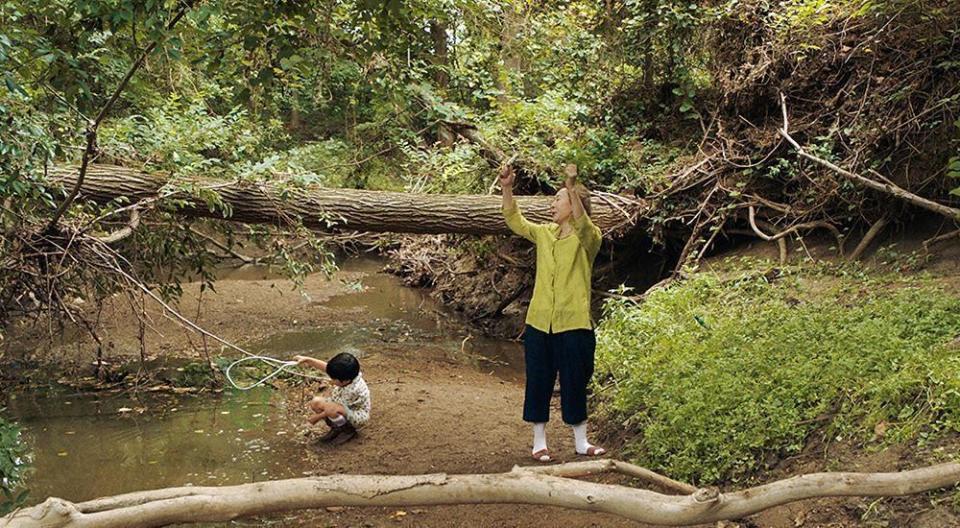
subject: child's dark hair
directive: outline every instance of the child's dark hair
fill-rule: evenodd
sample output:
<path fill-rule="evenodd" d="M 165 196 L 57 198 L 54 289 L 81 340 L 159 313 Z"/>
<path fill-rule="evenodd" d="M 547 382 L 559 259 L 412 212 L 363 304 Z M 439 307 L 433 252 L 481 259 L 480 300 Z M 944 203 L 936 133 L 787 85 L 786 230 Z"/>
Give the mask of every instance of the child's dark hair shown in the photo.
<path fill-rule="evenodd" d="M 359 362 L 355 356 L 349 353 L 343 352 L 336 355 L 327 362 L 326 372 L 331 378 L 341 381 L 352 381 L 359 375 L 360 369 Z"/>

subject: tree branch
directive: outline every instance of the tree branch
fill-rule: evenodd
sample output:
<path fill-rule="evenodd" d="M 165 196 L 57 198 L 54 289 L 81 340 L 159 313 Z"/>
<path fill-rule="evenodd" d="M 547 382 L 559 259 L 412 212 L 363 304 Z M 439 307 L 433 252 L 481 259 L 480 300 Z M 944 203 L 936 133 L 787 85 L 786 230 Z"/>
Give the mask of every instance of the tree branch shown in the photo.
<path fill-rule="evenodd" d="M 927 240 L 923 243 L 925 250 L 929 250 L 930 246 L 934 245 L 943 241 L 954 239 L 960 241 L 960 230 L 956 230 L 951 232 L 937 236 Z"/>
<path fill-rule="evenodd" d="M 698 488 L 690 484 L 677 481 L 643 467 L 617 460 L 607 459 L 570 463 L 548 466 L 515 467 L 513 471 L 524 471 L 569 478 L 575 478 L 610 472 L 614 472 L 633 477 L 655 484 L 663 488 L 678 492 L 685 495 L 689 495 L 697 492 Z"/>
<path fill-rule="evenodd" d="M 136 230 L 140 223 L 141 216 L 139 210 L 135 208 L 130 211 L 130 218 L 126 226 L 115 231 L 106 236 L 100 237 L 93 237 L 97 240 L 105 244 L 112 244 L 124 239 L 131 235 Z"/>
<path fill-rule="evenodd" d="M 708 487 L 686 495 L 669 495 L 623 486 L 581 481 L 565 478 L 614 471 L 632 474 L 637 467 L 616 461 L 601 460 L 545 467 L 519 468 L 500 474 L 451 475 L 443 474 L 394 476 L 376 475 L 338 475 L 260 482 L 234 486 L 171 488 L 126 494 L 76 504 L 53 498 L 0 520 L 1 528 L 79 528 L 152 527 L 183 523 L 218 522 L 282 511 L 337 506 L 412 506 L 466 504 L 529 504 L 607 513 L 645 523 L 678 526 L 742 518 L 779 505 L 810 498 L 840 496 L 902 496 L 950 486 L 960 482 L 960 464 L 952 462 L 909 471 L 885 473 L 819 473 L 803 475 L 736 492 L 726 493 Z"/>
<path fill-rule="evenodd" d="M 149 55 L 159 44 L 161 39 L 157 39 L 148 46 L 129 69 L 107 102 L 93 121 L 88 122 L 86 133 L 86 144 L 82 158 L 77 181 L 71 191 L 54 213 L 46 228 L 46 232 L 52 232 L 63 215 L 79 194 L 89 164 L 94 156 L 96 149 L 97 131 L 99 126 L 119 97 L 134 74 L 141 66 Z M 169 32 L 186 13 L 190 9 L 192 2 L 184 3 L 165 28 Z"/>
<path fill-rule="evenodd" d="M 748 209 L 748 217 L 751 228 L 756 235 L 766 241 L 776 241 L 790 234 L 803 229 L 823 228 L 831 231 L 838 243 L 838 252 L 843 256 L 843 236 L 837 228 L 828 222 L 822 221 L 814 221 L 795 225 L 774 235 L 768 235 L 761 231 L 757 224 L 755 216 L 755 207 L 751 204 Z"/>
<path fill-rule="evenodd" d="M 783 118 L 783 127 L 778 131 L 794 148 L 800 156 L 819 164 L 851 180 L 859 183 L 874 190 L 880 191 L 894 196 L 917 206 L 947 217 L 955 221 L 960 221 L 960 209 L 953 208 L 916 195 L 890 182 L 886 183 L 881 183 L 846 170 L 828 161 L 808 153 L 789 135 L 789 123 L 785 96 L 781 92 L 781 102 Z"/>
<path fill-rule="evenodd" d="M 877 236 L 878 236 L 890 221 L 885 215 L 873 223 L 852 253 L 848 256 L 850 261 L 855 261 L 859 259 Z"/>
<path fill-rule="evenodd" d="M 252 258 L 239 253 L 228 246 L 212 237 L 201 232 L 192 227 L 188 227 L 189 231 L 195 235 L 209 242 L 216 247 L 226 252 L 230 255 L 240 260 L 246 264 L 252 264 L 258 262 L 259 259 Z"/>

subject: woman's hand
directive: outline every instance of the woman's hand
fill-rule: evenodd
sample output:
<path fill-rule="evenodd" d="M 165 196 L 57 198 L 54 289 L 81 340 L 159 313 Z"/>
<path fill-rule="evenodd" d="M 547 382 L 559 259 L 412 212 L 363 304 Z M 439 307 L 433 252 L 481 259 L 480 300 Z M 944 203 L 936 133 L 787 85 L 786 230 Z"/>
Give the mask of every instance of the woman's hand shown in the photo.
<path fill-rule="evenodd" d="M 515 180 L 515 173 L 511 164 L 507 163 L 502 166 L 500 170 L 499 182 L 503 191 L 511 191 Z"/>
<path fill-rule="evenodd" d="M 573 193 L 573 189 L 576 184 L 578 173 L 578 168 L 576 164 L 566 164 L 564 168 L 565 182 L 565 186 L 569 193 Z"/>
<path fill-rule="evenodd" d="M 579 196 L 575 191 L 577 183 L 578 168 L 576 164 L 567 164 L 564 168 L 566 194 L 570 204 L 572 217 L 575 221 L 585 214 L 584 208 Z"/>

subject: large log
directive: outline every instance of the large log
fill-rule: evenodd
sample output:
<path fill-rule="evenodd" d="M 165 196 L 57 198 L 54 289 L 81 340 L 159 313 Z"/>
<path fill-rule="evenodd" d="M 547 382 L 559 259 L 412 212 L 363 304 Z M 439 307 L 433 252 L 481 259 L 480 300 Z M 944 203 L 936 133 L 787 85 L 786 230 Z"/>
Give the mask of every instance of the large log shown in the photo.
<path fill-rule="evenodd" d="M 291 219 L 299 219 L 308 228 L 325 231 L 348 230 L 373 232 L 499 234 L 509 234 L 500 210 L 501 198 L 497 196 L 477 195 L 442 195 L 293 186 L 289 184 L 239 182 L 233 183 L 198 180 L 179 180 L 177 184 L 215 190 L 229 210 L 229 220 L 257 224 L 287 225 Z M 167 178 L 128 168 L 104 165 L 91 165 L 80 189 L 80 197 L 103 204 L 124 198 L 130 203 L 152 199 L 172 189 Z M 641 201 L 605 194 L 602 199 L 594 198 L 592 219 L 604 233 L 632 222 L 643 206 Z M 550 222 L 550 197 L 517 197 L 526 218 L 536 222 Z M 224 212 L 195 198 L 186 200 L 176 209 L 179 214 L 194 217 L 224 218 Z M 69 187 L 75 184 L 78 172 L 73 167 L 51 168 L 50 175 L 53 182 Z M 181 192 L 170 198 L 187 199 L 190 194 Z"/>
<path fill-rule="evenodd" d="M 960 464 L 953 462 L 907 471 L 888 473 L 818 473 L 797 476 L 737 492 L 724 493 L 710 487 L 679 496 L 616 485 L 579 481 L 569 478 L 615 471 L 687 492 L 693 488 L 644 469 L 617 461 L 600 460 L 560 465 L 520 468 L 501 474 L 453 475 L 339 475 L 261 482 L 234 486 L 167 488 L 98 499 L 77 504 L 54 498 L 0 519 L 0 528 L 148 528 L 184 523 L 217 522 L 284 511 L 335 506 L 410 506 L 505 503 L 550 506 L 607 513 L 649 524 L 680 526 L 742 518 L 775 506 L 809 498 L 847 496 L 900 496 L 951 486 L 960 482 Z"/>

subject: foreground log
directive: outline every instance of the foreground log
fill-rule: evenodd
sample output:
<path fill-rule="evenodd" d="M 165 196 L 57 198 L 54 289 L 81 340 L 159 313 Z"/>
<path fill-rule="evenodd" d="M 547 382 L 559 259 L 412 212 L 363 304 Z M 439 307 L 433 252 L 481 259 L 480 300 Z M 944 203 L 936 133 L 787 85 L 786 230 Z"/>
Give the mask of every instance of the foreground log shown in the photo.
<path fill-rule="evenodd" d="M 841 496 L 894 496 L 912 494 L 960 483 L 960 464 L 952 462 L 915 470 L 893 473 L 822 473 L 803 475 L 736 492 L 722 493 L 714 489 L 701 489 L 686 495 L 670 495 L 622 486 L 580 481 L 569 478 L 615 471 L 683 490 L 693 489 L 644 469 L 617 461 L 599 460 L 543 467 L 518 468 L 503 474 L 469 475 L 438 474 L 415 476 L 341 475 L 282 480 L 223 487 L 181 487 L 134 493 L 76 504 L 53 498 L 0 520 L 1 528 L 75 528 L 154 527 L 180 523 L 217 522 L 276 512 L 334 506 L 412 506 L 503 503 L 551 506 L 607 513 L 651 524 L 679 526 L 742 518 L 769 508 L 807 498 Z"/>
<path fill-rule="evenodd" d="M 325 231 L 347 230 L 372 232 L 498 234 L 510 233 L 500 213 L 501 197 L 481 195 L 440 195 L 292 186 L 275 183 L 230 183 L 197 180 L 178 183 L 216 191 L 230 212 L 229 220 L 257 224 L 288 225 L 290 221 L 299 219 L 308 228 Z M 166 178 L 136 170 L 114 166 L 90 165 L 80 188 L 81 198 L 104 204 L 124 198 L 130 203 L 156 201 L 157 197 L 172 192 Z M 604 193 L 594 198 L 592 219 L 605 233 L 632 223 L 646 206 L 642 201 Z M 190 217 L 225 218 L 221 209 L 212 209 L 200 199 L 189 199 L 188 193 L 181 191 L 169 197 L 185 200 L 176 211 L 180 214 Z M 516 197 L 524 213 L 531 221 L 546 222 L 551 219 L 550 204 L 552 197 Z M 68 167 L 52 169 L 49 174 L 54 182 L 70 187 L 76 184 L 77 171 Z"/>

